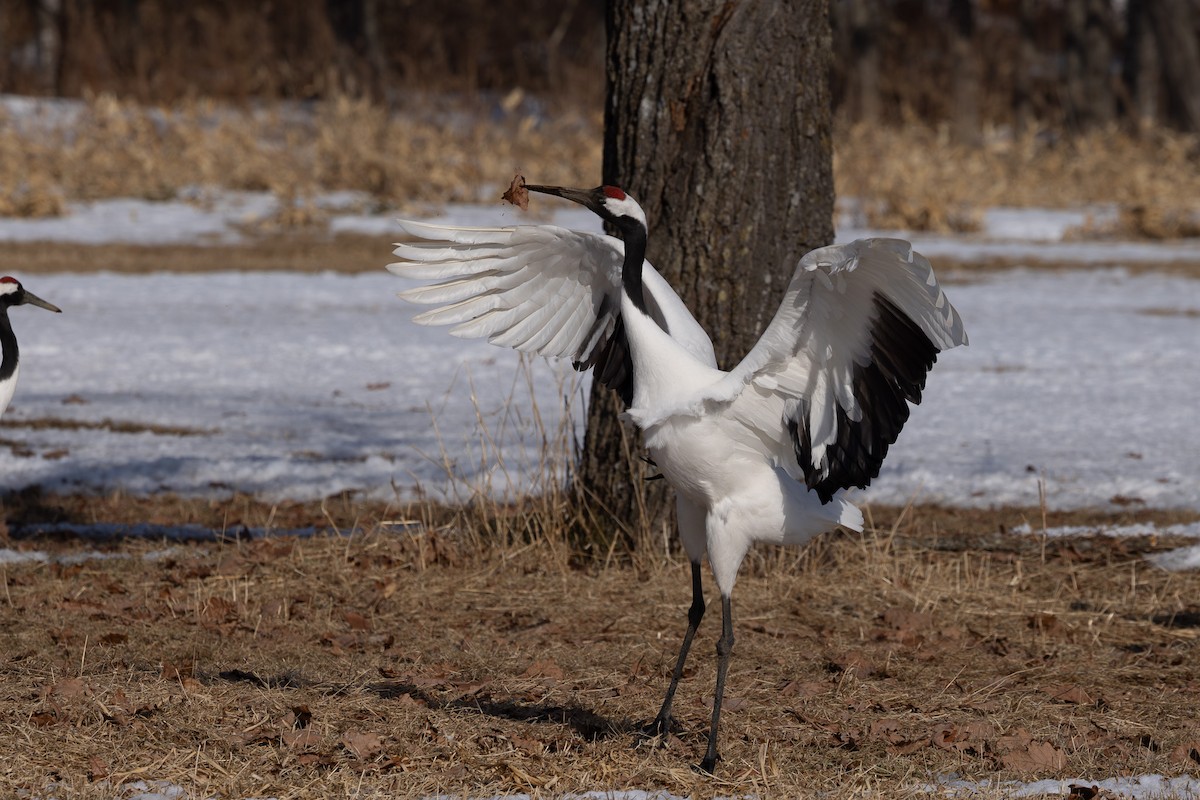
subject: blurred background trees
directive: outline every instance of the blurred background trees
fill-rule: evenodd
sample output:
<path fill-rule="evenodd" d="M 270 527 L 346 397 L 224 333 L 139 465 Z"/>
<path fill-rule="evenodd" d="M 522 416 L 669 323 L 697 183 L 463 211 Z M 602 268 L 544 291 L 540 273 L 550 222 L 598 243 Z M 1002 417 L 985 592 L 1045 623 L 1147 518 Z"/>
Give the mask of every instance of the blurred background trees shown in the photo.
<path fill-rule="evenodd" d="M 0 92 L 73 96 L 104 91 L 144 102 L 170 102 L 189 97 L 311 99 L 342 93 L 398 103 L 411 91 L 519 90 L 601 106 L 604 94 L 605 6 L 601 0 L 288 0 L 188 0 L 3 0 L 0 4 Z M 834 37 L 833 100 L 842 120 L 889 124 L 915 120 L 948 125 L 955 135 L 968 141 L 985 126 L 1044 127 L 1075 131 L 1117 122 L 1134 126 L 1160 125 L 1200 132 L 1200 0 L 831 0 L 831 19 Z"/>

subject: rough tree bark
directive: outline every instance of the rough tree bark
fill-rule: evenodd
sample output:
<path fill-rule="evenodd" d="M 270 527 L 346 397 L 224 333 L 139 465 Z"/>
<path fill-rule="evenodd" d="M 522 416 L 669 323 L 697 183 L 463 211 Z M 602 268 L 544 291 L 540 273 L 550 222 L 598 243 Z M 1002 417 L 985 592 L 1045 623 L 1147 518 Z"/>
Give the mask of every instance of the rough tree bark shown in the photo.
<path fill-rule="evenodd" d="M 1171 122 L 1184 130 L 1195 132 L 1200 131 L 1200 63 L 1200 0 L 1158 0 L 1153 3 L 1146 3 L 1146 12 L 1150 17 L 1156 40 L 1156 49 L 1160 61 L 1165 91 L 1166 111 Z"/>
<path fill-rule="evenodd" d="M 981 64 L 974 44 L 977 12 L 972 0 L 951 0 L 950 7 L 953 34 L 951 49 L 954 67 L 953 92 L 954 105 L 953 114 L 953 129 L 955 137 L 960 143 L 977 144 L 981 132 L 979 98 Z"/>
<path fill-rule="evenodd" d="M 1129 113 L 1139 131 L 1149 131 L 1159 117 L 1161 73 L 1152 23 L 1145 3 L 1129 3 L 1126 8 L 1126 33 L 1123 64 L 1123 77 L 1130 100 Z"/>
<path fill-rule="evenodd" d="M 673 285 L 714 340 L 719 364 L 728 369 L 750 348 L 775 311 L 798 257 L 832 240 L 833 195 L 829 74 L 831 51 L 827 0 L 758 0 L 740 3 L 723 0 L 610 0 L 607 7 L 608 57 L 603 181 L 626 189 L 646 210 L 650 229 L 649 259 Z M 619 399 L 597 384 L 591 397 L 578 481 L 585 503 L 619 526 L 606 526 L 622 537 L 670 522 L 672 506 L 662 481 L 646 482 L 640 434 L 617 419 Z"/>
<path fill-rule="evenodd" d="M 1114 13 L 1108 0 L 1068 0 L 1064 8 L 1066 79 L 1066 90 L 1069 113 L 1067 123 L 1069 127 L 1080 130 L 1111 123 L 1116 115 L 1116 95 L 1112 73 L 1114 42 L 1118 37 Z"/>

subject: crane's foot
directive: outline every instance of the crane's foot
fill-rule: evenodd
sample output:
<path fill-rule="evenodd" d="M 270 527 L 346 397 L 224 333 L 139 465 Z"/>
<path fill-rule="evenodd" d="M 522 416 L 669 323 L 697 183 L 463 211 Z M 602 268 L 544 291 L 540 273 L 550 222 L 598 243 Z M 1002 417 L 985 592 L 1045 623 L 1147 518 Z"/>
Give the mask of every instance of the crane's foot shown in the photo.
<path fill-rule="evenodd" d="M 665 744 L 672 732 L 672 728 L 679 730 L 673 719 L 669 715 L 656 717 L 656 719 L 641 729 L 640 734 L 642 740 L 656 740 L 661 744 Z"/>
<path fill-rule="evenodd" d="M 702 760 L 700 764 L 695 766 L 694 770 L 700 773 L 710 776 L 714 774 L 716 763 L 720 760 L 720 756 L 707 756 Z"/>

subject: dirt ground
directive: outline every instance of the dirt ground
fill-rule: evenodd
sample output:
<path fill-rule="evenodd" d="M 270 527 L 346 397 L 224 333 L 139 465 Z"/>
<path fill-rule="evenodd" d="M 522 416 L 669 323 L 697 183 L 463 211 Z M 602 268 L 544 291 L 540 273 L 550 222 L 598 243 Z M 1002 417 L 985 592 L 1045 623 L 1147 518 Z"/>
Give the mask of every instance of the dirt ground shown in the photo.
<path fill-rule="evenodd" d="M 864 535 L 831 534 L 803 551 L 761 550 L 747 560 L 734 595 L 736 637 L 716 778 L 692 771 L 704 750 L 720 617 L 714 592 L 676 702 L 679 732 L 660 748 L 638 736 L 657 710 L 684 628 L 690 593 L 686 563 L 674 555 L 644 551 L 606 565 L 582 561 L 551 535 L 521 547 L 489 547 L 448 524 L 398 525 L 416 512 L 325 503 L 271 509 L 245 497 L 223 503 L 177 499 L 57 498 L 29 493 L 9 500 L 10 547 L 51 557 L 0 564 L 0 723 L 12 747 L 0 766 L 0 786 L 37 793 L 55 782 L 61 797 L 111 798 L 137 780 L 166 779 L 204 797 L 475 796 L 636 788 L 695 795 L 907 797 L 922 795 L 921 785 L 949 773 L 978 780 L 1196 772 L 1200 767 L 1199 574 L 1160 571 L 1143 557 L 1181 542 L 1103 537 L 1057 540 L 1010 532 L 1021 521 L 1041 529 L 1037 509 L 964 512 L 936 508 L 868 509 L 875 526 Z M 196 520 L 231 532 L 224 540 L 188 543 L 25 536 L 28 522 L 49 512 L 58 519 Z M 1176 522 L 1192 516 L 1134 509 L 1120 514 L 1051 514 L 1046 523 L 1109 526 L 1135 521 Z M 328 531 L 308 538 L 236 536 L 273 514 L 284 525 L 316 522 Z"/>

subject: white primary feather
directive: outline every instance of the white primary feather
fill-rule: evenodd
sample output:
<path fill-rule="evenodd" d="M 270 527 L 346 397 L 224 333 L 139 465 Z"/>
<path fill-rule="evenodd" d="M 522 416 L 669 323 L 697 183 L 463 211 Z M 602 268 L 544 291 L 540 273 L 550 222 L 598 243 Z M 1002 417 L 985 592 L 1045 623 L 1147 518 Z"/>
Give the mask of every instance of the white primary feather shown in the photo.
<path fill-rule="evenodd" d="M 615 238 L 547 225 L 506 228 L 470 228 L 436 225 L 400 220 L 404 232 L 427 241 L 398 243 L 394 252 L 401 259 L 387 268 L 401 277 L 439 282 L 404 290 L 399 296 L 414 303 L 439 306 L 414 318 L 420 324 L 454 324 L 451 333 L 464 338 L 486 338 L 493 343 L 549 357 L 564 357 L 586 363 L 614 327 L 620 304 L 623 243 Z M 648 301 L 661 323 L 690 354 L 703 363 L 716 365 L 711 341 L 676 294 L 647 261 L 642 269 Z"/>

